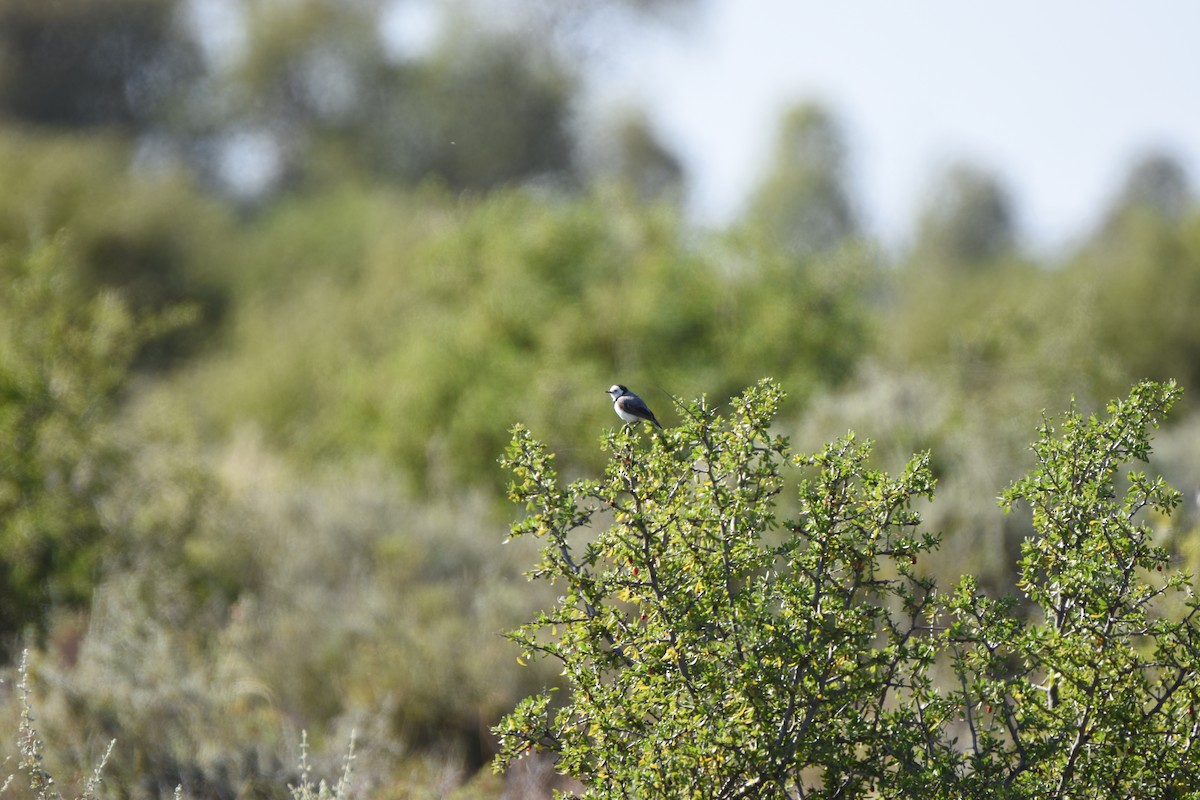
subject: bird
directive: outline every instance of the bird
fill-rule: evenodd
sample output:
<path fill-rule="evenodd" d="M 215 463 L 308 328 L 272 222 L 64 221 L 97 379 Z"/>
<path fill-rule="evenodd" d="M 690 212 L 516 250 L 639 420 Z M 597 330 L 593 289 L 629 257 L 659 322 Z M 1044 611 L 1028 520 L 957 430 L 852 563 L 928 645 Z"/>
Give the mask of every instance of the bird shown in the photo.
<path fill-rule="evenodd" d="M 614 410 L 619 417 L 629 425 L 641 421 L 647 421 L 661 429 L 663 428 L 645 402 L 638 396 L 622 385 L 614 385 L 606 391 L 612 397 Z"/>

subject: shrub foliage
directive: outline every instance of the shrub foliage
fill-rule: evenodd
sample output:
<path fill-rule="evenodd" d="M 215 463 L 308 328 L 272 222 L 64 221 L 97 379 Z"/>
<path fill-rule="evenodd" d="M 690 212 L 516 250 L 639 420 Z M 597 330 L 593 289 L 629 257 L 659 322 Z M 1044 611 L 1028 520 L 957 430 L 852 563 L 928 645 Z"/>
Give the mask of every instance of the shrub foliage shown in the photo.
<path fill-rule="evenodd" d="M 67 240 L 61 239 L 44 243 L 19 257 L 0 253 L 0 278 L 8 284 L 0 300 L 0 513 L 0 652 L 9 644 L 9 637 L 30 624 L 40 624 L 51 604 L 74 605 L 86 604 L 97 579 L 106 534 L 97 507 L 97 501 L 112 484 L 124 458 L 108 427 L 118 393 L 124 385 L 139 347 L 153 336 L 150 322 L 136 320 L 116 293 L 107 291 L 92 295 L 81 290 Z"/>
<path fill-rule="evenodd" d="M 1036 533 L 1022 547 L 1020 598 L 986 598 L 969 577 L 944 593 L 921 570 L 921 558 L 938 545 L 938 537 L 923 531 L 914 503 L 934 493 L 928 455 L 917 455 L 894 477 L 871 466 L 871 447 L 849 435 L 813 455 L 793 455 L 786 440 L 767 431 L 782 394 L 772 382 L 762 382 L 735 401 L 727 418 L 702 401 L 679 406 L 684 423 L 648 440 L 632 429 L 611 431 L 603 441 L 611 456 L 602 479 L 560 483 L 549 451 L 518 425 L 504 462 L 513 477 L 511 497 L 530 511 L 512 533 L 542 539 L 541 559 L 530 576 L 562 587 L 558 605 L 510 634 L 524 654 L 559 661 L 571 695 L 560 702 L 550 690 L 525 699 L 498 727 L 501 769 L 534 750 L 550 750 L 562 770 L 583 781 L 586 797 L 965 797 L 1176 797 L 1200 780 L 1194 749 L 1200 633 L 1188 576 L 1170 571 L 1167 551 L 1154 545 L 1147 512 L 1169 513 L 1180 497 L 1160 480 L 1126 470 L 1127 463 L 1149 458 L 1149 434 L 1177 397 L 1175 386 L 1143 383 L 1102 418 L 1069 412 L 1057 427 L 1048 422 L 1040 429 L 1034 470 L 1004 493 L 1003 504 L 1031 506 Z M 789 484 L 799 495 L 793 519 L 781 511 Z"/>

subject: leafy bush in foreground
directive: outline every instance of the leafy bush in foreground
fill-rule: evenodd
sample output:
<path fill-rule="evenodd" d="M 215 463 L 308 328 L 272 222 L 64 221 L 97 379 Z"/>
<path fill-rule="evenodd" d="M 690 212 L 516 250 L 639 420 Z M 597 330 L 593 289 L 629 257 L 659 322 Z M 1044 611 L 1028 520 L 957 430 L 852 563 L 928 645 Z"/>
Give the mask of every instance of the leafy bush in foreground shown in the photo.
<path fill-rule="evenodd" d="M 701 402 L 679 407 L 684 423 L 647 443 L 629 429 L 609 433 L 603 442 L 612 455 L 603 478 L 561 485 L 546 449 L 518 426 L 504 463 L 514 476 L 511 496 L 530 511 L 512 535 L 543 538 L 542 560 L 530 575 L 561 585 L 561 603 L 510 635 L 525 654 L 558 660 L 572 692 L 564 702 L 547 692 L 528 698 L 498 727 L 501 769 L 534 750 L 550 750 L 563 770 L 584 782 L 586 797 L 963 797 L 1178 797 L 1200 784 L 1194 708 L 1200 689 L 1200 611 L 1186 576 L 1169 572 L 1169 553 L 1155 546 L 1143 510 L 1169 513 L 1179 499 L 1162 481 L 1123 471 L 1127 462 L 1149 458 L 1149 433 L 1179 395 L 1174 386 L 1143 383 L 1102 418 L 1071 413 L 1040 430 L 1035 470 L 1005 493 L 1004 503 L 1032 506 L 1036 535 L 1024 543 L 1020 571 L 1023 608 L 1012 598 L 990 600 L 967 577 L 945 595 L 918 570 L 938 538 L 920 531 L 913 500 L 933 496 L 927 456 L 916 456 L 898 477 L 869 467 L 870 447 L 849 436 L 808 457 L 767 431 L 782 394 L 765 381 L 736 401 L 727 420 Z M 780 519 L 775 505 L 792 475 L 798 476 L 799 511 L 795 520 Z"/>

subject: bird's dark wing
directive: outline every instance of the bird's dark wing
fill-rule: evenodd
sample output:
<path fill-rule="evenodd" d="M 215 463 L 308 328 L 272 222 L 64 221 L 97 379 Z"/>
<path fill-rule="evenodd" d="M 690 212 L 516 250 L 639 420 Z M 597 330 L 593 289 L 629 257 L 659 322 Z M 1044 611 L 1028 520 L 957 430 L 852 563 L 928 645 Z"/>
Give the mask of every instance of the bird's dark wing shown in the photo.
<path fill-rule="evenodd" d="M 651 410 L 648 407 L 640 398 L 634 395 L 624 395 L 616 400 L 622 410 L 627 413 L 648 421 L 661 428 L 662 427 Z"/>

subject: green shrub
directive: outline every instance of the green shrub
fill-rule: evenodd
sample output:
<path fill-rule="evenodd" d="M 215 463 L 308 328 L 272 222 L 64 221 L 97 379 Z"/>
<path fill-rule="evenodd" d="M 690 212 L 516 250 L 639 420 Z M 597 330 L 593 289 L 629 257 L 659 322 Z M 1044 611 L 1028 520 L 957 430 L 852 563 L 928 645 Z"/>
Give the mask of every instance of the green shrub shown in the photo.
<path fill-rule="evenodd" d="M 512 533 L 543 540 L 542 559 L 530 575 L 560 585 L 560 603 L 511 635 L 526 658 L 545 657 L 561 666 L 572 693 L 560 701 L 550 691 L 529 697 L 498 727 L 501 769 L 536 749 L 553 752 L 561 769 L 585 783 L 585 796 L 754 797 L 1177 797 L 1198 785 L 1194 706 L 1200 690 L 1200 607 L 1141 517 L 1144 508 L 1168 514 L 1179 498 L 1161 482 L 1132 471 L 1123 501 L 1115 490 L 1126 462 L 1149 458 L 1149 434 L 1178 395 L 1174 387 L 1142 383 L 1104 419 L 1068 413 L 1060 431 L 1048 424 L 1040 431 L 1037 468 L 1005 494 L 1005 503 L 1029 502 L 1036 532 L 1022 547 L 1020 598 L 988 599 L 968 576 L 944 596 L 920 570 L 938 537 L 922 532 L 913 502 L 934 492 L 928 456 L 917 456 L 895 478 L 868 466 L 869 447 L 847 437 L 810 456 L 792 456 L 787 441 L 767 432 L 781 393 L 766 381 L 737 400 L 727 420 L 701 402 L 679 407 L 684 423 L 645 443 L 639 431 L 610 431 L 603 443 L 612 454 L 603 478 L 560 485 L 549 452 L 518 426 L 504 462 L 514 477 L 511 497 L 530 511 Z M 792 474 L 798 476 L 799 514 L 789 521 L 775 507 Z"/>
<path fill-rule="evenodd" d="M 0 296 L 0 647 L 8 646 L 14 634 L 30 624 L 40 626 L 51 606 L 86 604 L 96 583 L 106 545 L 105 532 L 96 504 L 116 482 L 125 457 L 110 428 L 118 393 L 125 388 L 137 350 L 155 334 L 155 323 L 136 320 L 119 296 L 110 291 L 93 294 L 80 285 L 69 242 L 63 238 L 41 244 L 22 256 L 0 252 L 0 279 L 7 289 Z"/>
<path fill-rule="evenodd" d="M 1200 607 L 1189 575 L 1171 569 L 1171 554 L 1156 542 L 1157 533 L 1147 514 L 1168 515 L 1180 504 L 1179 492 L 1127 464 L 1150 459 L 1149 431 L 1165 416 L 1180 394 L 1174 386 L 1145 383 L 1136 386 L 1127 400 L 1110 404 L 1106 418 L 1069 411 L 1058 424 L 1044 423 L 1034 446 L 1036 468 L 1003 494 L 1005 507 L 1029 506 L 1035 534 L 1024 542 L 1019 566 L 1021 599 L 1031 611 L 1014 616 L 1011 601 L 993 601 L 979 596 L 968 578 L 949 597 L 950 624 L 944 635 L 961 685 L 960 708 L 967 725 L 968 781 L 974 787 L 1003 786 L 1012 797 L 1099 797 L 1175 798 L 1193 793 L 1200 782 L 1200 750 L 1196 745 L 1195 705 L 1200 696 Z"/>
<path fill-rule="evenodd" d="M 130 169 L 133 158 L 130 146 L 109 135 L 84 136 L 25 132 L 9 127 L 0 127 L 0 185 L 10 190 L 0 193 L 0 248 L 19 253 L 34 250 L 63 231 L 69 232 L 72 279 L 85 295 L 116 290 L 132 313 L 140 318 L 158 315 L 183 305 L 190 309 L 196 324 L 172 327 L 140 345 L 139 365 L 173 363 L 182 355 L 195 352 L 210 340 L 229 300 L 227 292 L 240 265 L 233 259 L 236 230 L 228 210 L 202 195 L 184 172 L 165 168 Z"/>
<path fill-rule="evenodd" d="M 293 202 L 262 218 L 246 245 L 253 250 L 231 320 L 230 349 L 199 364 L 171 386 L 178 400 L 224 433 L 248 421 L 260 426 L 271 444 L 304 462 L 321 464 L 369 453 L 403 469 L 421 489 L 451 493 L 461 484 L 497 486 L 496 457 L 504 448 L 506 427 L 518 416 L 552 431 L 554 447 L 588 467 L 597 467 L 590 433 L 607 420 L 602 391 L 615 381 L 679 391 L 702 386 L 723 399 L 763 369 L 773 371 L 803 398 L 848 376 L 870 339 L 863 294 L 874 268 L 869 256 L 849 248 L 827 257 L 802 260 L 745 232 L 696 240 L 670 206 L 647 206 L 615 191 L 574 198 L 550 198 L 525 190 L 496 191 L 485 197 L 452 198 L 433 188 L 406 193 L 349 189 Z"/>
<path fill-rule="evenodd" d="M 355 769 L 364 784 L 432 787 L 463 782 L 491 758 L 490 728 L 519 698 L 553 676 L 519 669 L 499 634 L 551 598 L 520 586 L 521 566 L 532 554 L 520 545 L 503 547 L 503 527 L 480 496 L 461 495 L 454 504 L 418 503 L 406 497 L 399 476 L 373 464 L 323 473 L 297 472 L 254 439 L 238 441 L 209 462 L 182 443 L 140 443 L 122 484 L 102 502 L 105 524 L 120 531 L 121 552 L 109 555 L 86 617 L 58 615 L 42 650 L 35 650 L 42 721 L 56 772 L 82 769 L 89 742 L 98 735 L 119 740 L 106 770 L 106 783 L 133 799 L 158 797 L 180 784 L 188 797 L 283 797 L 286 784 L 296 782 L 292 753 L 303 729 L 309 731 L 311 765 L 322 775 L 335 770 L 349 730 L 359 731 Z"/>

